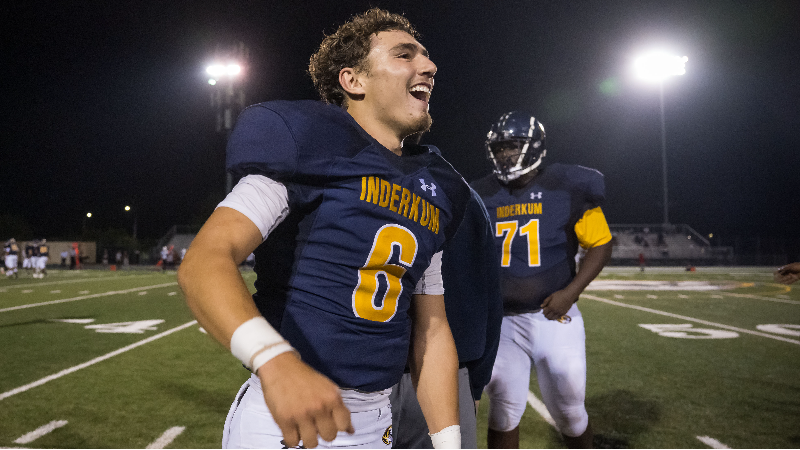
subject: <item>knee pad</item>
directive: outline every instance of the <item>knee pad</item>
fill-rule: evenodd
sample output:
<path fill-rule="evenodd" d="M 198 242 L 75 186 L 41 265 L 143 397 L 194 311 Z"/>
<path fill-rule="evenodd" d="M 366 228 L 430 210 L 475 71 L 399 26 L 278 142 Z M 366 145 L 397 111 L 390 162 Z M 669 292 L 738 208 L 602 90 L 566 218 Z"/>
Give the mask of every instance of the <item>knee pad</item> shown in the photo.
<path fill-rule="evenodd" d="M 589 421 L 588 414 L 584 406 L 579 408 L 573 408 L 565 410 L 553 415 L 553 418 L 562 434 L 572 437 L 576 437 L 582 435 L 587 429 Z"/>

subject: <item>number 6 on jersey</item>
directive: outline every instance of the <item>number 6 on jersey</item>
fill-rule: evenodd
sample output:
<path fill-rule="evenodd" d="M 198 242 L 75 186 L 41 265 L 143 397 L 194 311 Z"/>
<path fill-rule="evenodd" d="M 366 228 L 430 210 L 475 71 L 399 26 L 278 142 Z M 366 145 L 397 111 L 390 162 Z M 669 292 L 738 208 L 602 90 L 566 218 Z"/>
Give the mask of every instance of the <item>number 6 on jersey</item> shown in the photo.
<path fill-rule="evenodd" d="M 537 267 L 541 265 L 540 261 L 539 242 L 539 219 L 531 219 L 523 227 L 519 228 L 519 235 L 527 237 L 528 249 L 528 266 L 533 267 Z M 496 222 L 496 237 L 505 236 L 503 240 L 501 266 L 509 268 L 511 260 L 511 248 L 513 239 L 517 232 L 518 227 L 518 223 L 516 220 L 513 221 Z"/>
<path fill-rule="evenodd" d="M 386 224 L 377 231 L 370 253 L 364 266 L 358 270 L 358 284 L 353 293 L 353 310 L 356 316 L 372 321 L 385 322 L 391 319 L 397 311 L 398 299 L 402 291 L 401 279 L 409 267 L 413 265 L 416 256 L 417 248 L 416 238 L 412 232 L 406 228 L 395 224 Z M 379 286 L 379 274 L 386 278 L 387 287 L 381 306 L 377 306 L 375 302 Z M 403 266 L 389 263 L 396 245 L 399 249 L 399 261 Z"/>

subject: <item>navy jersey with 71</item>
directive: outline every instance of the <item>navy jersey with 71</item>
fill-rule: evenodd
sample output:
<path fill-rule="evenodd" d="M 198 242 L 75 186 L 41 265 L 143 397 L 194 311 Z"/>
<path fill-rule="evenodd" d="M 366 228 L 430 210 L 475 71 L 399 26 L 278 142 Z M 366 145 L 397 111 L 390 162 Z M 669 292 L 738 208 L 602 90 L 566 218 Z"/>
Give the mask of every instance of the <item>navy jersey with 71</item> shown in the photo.
<path fill-rule="evenodd" d="M 496 254 L 501 266 L 501 288 L 503 296 L 505 314 L 518 314 L 536 311 L 550 294 L 567 286 L 576 275 L 575 256 L 577 252 L 578 241 L 574 228 L 586 211 L 601 206 L 605 198 L 605 189 L 603 176 L 600 172 L 583 166 L 554 163 L 541 168 L 533 180 L 521 189 L 511 189 L 499 182 L 493 173 L 474 182 L 472 186 L 481 196 L 489 212 L 495 233 Z"/>
<path fill-rule="evenodd" d="M 401 157 L 386 149 L 361 128 L 353 118 L 339 107 L 314 101 L 289 102 L 281 101 L 253 105 L 242 113 L 228 143 L 227 165 L 236 177 L 257 173 L 283 183 L 287 188 L 290 213 L 255 251 L 256 293 L 253 297 L 262 315 L 298 350 L 303 360 L 342 387 L 370 391 L 387 389 L 399 381 L 406 363 L 411 327 L 409 312 L 412 292 L 434 256 L 457 230 L 469 197 L 469 188 L 458 173 L 432 149 L 422 146 L 405 147 Z"/>

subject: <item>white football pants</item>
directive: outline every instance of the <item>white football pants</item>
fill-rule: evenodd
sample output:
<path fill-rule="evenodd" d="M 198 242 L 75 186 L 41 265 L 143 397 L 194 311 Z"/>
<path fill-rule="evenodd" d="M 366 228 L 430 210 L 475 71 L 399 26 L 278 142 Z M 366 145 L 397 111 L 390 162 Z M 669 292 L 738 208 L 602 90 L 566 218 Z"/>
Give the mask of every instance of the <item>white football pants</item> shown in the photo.
<path fill-rule="evenodd" d="M 567 324 L 546 319 L 542 312 L 503 317 L 499 347 L 490 383 L 485 389 L 490 398 L 489 419 L 489 428 L 498 431 L 510 431 L 518 426 L 526 406 L 532 362 L 535 368 L 543 401 L 558 427 L 560 432 L 568 436 L 581 436 L 588 426 L 588 415 L 584 406 L 586 382 L 586 362 L 584 321 L 576 304 L 566 313 L 573 319 Z"/>
<path fill-rule="evenodd" d="M 241 388 L 234 401 L 227 416 L 223 432 L 222 448 L 286 448 L 281 431 L 268 409 L 265 402 L 259 378 L 255 375 L 251 375 Z M 392 418 L 389 397 L 391 389 L 372 393 L 364 393 L 351 390 L 342 390 L 341 394 L 345 404 L 351 412 L 351 422 L 355 430 L 353 435 L 340 431 L 334 440 L 329 442 L 319 438 L 318 448 L 359 448 L 390 449 L 392 440 L 391 435 Z"/>

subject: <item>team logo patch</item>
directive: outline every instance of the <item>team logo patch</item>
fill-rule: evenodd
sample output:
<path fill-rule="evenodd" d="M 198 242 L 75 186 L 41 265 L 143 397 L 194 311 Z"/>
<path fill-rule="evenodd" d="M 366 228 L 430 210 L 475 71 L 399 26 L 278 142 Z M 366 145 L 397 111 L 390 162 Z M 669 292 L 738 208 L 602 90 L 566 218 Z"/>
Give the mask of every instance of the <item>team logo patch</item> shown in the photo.
<path fill-rule="evenodd" d="M 382 438 L 382 442 L 386 445 L 391 445 L 393 441 L 392 428 L 392 426 L 389 426 L 385 431 L 383 434 Z"/>
<path fill-rule="evenodd" d="M 531 200 L 540 199 L 542 199 L 542 192 L 531 192 L 530 195 Z"/>
<path fill-rule="evenodd" d="M 432 196 L 436 196 L 436 191 L 435 193 L 436 188 L 435 184 L 433 182 L 429 185 L 426 184 L 424 179 L 419 179 L 419 180 L 421 184 L 421 189 L 426 192 L 430 189 L 431 195 Z"/>

